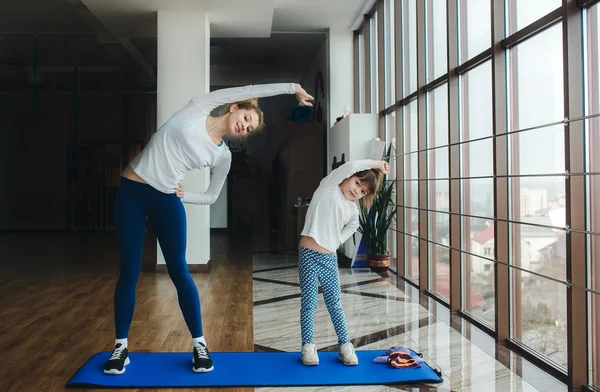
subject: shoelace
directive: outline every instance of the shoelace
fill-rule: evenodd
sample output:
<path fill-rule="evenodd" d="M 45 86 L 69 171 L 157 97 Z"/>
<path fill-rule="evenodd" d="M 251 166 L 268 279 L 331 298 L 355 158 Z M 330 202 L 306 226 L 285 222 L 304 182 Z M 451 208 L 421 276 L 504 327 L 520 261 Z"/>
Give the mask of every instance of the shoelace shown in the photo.
<path fill-rule="evenodd" d="M 119 347 L 114 349 L 114 350 L 109 360 L 121 359 L 121 357 L 125 348 L 127 348 L 126 347 L 122 345 Z"/>
<path fill-rule="evenodd" d="M 202 345 L 200 345 L 194 348 L 195 353 L 197 353 L 198 358 L 203 358 L 208 359 L 208 356 L 206 347 Z"/>

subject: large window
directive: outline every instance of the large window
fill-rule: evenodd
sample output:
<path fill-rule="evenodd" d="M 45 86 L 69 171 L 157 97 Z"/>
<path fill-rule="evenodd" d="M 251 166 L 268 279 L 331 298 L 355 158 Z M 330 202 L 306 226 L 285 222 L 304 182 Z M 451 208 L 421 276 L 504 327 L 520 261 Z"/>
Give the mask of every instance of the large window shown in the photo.
<path fill-rule="evenodd" d="M 430 289 L 445 298 L 449 298 L 450 288 L 449 247 L 450 216 L 448 212 L 450 207 L 449 189 L 448 104 L 448 88 L 447 83 L 428 93 L 428 150 L 428 197 L 429 237 L 430 241 L 429 246 L 430 278 Z"/>
<path fill-rule="evenodd" d="M 376 12 L 368 17 L 370 39 L 367 99 L 380 112 L 386 144 L 401 147 L 390 154 L 393 168 L 398 158 L 402 170 L 391 175 L 401 196 L 400 219 L 391 226 L 389 240 L 392 257 L 402 257 L 404 269 L 395 273 L 487 332 L 540 367 L 563 373 L 572 390 L 588 382 L 600 386 L 600 187 L 600 5 L 588 6 L 595 1 L 559 0 L 379 0 L 377 13 L 385 12 L 378 22 Z M 383 65 L 384 94 L 378 97 L 377 60 Z M 377 52 L 377 22 L 383 26 L 383 52 Z M 589 349 L 583 349 L 582 335 Z"/>
<path fill-rule="evenodd" d="M 511 219 L 518 222 L 509 224 L 510 235 L 511 264 L 515 266 L 512 276 L 513 295 L 512 299 L 513 337 L 562 366 L 567 365 L 566 318 L 566 285 L 528 272 L 530 271 L 562 281 L 566 281 L 565 212 L 565 177 L 560 175 L 565 171 L 564 147 L 564 126 L 542 126 L 563 119 L 564 109 L 562 35 L 561 25 L 557 24 L 514 48 L 509 53 L 512 73 L 510 77 L 510 129 L 517 130 L 540 127 L 511 135 L 509 145 L 511 182 Z"/>
<path fill-rule="evenodd" d="M 493 325 L 495 316 L 494 308 L 494 270 L 495 248 L 494 217 L 493 163 L 492 118 L 492 74 L 491 61 L 488 61 L 461 76 L 460 91 L 461 127 L 460 131 L 461 149 L 461 188 L 462 238 L 463 292 L 463 310 L 475 317 Z"/>

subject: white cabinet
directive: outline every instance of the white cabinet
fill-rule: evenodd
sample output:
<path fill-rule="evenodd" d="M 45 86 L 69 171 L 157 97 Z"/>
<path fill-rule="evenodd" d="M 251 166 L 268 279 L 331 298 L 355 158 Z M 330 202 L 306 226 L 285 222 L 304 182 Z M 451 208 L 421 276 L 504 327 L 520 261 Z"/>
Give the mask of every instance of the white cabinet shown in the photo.
<path fill-rule="evenodd" d="M 378 137 L 378 114 L 350 114 L 336 124 L 330 129 L 329 136 L 328 161 L 328 173 L 332 172 L 332 166 L 335 156 L 337 163 L 342 162 L 342 154 L 344 154 L 344 162 L 351 160 L 366 159 L 371 157 L 370 150 L 370 141 Z"/>

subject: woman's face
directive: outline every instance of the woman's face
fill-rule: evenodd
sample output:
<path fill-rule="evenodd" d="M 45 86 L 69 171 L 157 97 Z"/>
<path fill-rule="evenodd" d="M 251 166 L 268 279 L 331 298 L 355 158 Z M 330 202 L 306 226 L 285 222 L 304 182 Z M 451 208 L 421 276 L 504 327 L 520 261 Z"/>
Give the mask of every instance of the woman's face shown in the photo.
<path fill-rule="evenodd" d="M 228 128 L 230 134 L 239 137 L 244 136 L 254 131 L 259 125 L 259 117 L 257 112 L 252 109 L 241 109 L 236 105 L 232 105 L 230 113 L 227 120 Z"/>

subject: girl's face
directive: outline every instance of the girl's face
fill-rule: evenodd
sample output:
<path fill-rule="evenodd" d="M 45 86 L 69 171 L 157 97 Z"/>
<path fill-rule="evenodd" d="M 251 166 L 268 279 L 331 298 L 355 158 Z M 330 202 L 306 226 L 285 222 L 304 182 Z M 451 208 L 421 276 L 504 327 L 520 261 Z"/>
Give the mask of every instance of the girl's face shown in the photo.
<path fill-rule="evenodd" d="M 252 109 L 241 109 L 236 105 L 232 105 L 230 113 L 227 119 L 227 127 L 231 135 L 238 137 L 244 136 L 254 131 L 259 125 L 259 117 L 257 112 Z"/>
<path fill-rule="evenodd" d="M 343 194 L 345 198 L 351 201 L 356 202 L 369 193 L 369 191 L 366 184 L 362 184 L 359 178 L 355 176 L 353 176 L 343 181 L 340 185 L 340 189 Z"/>

